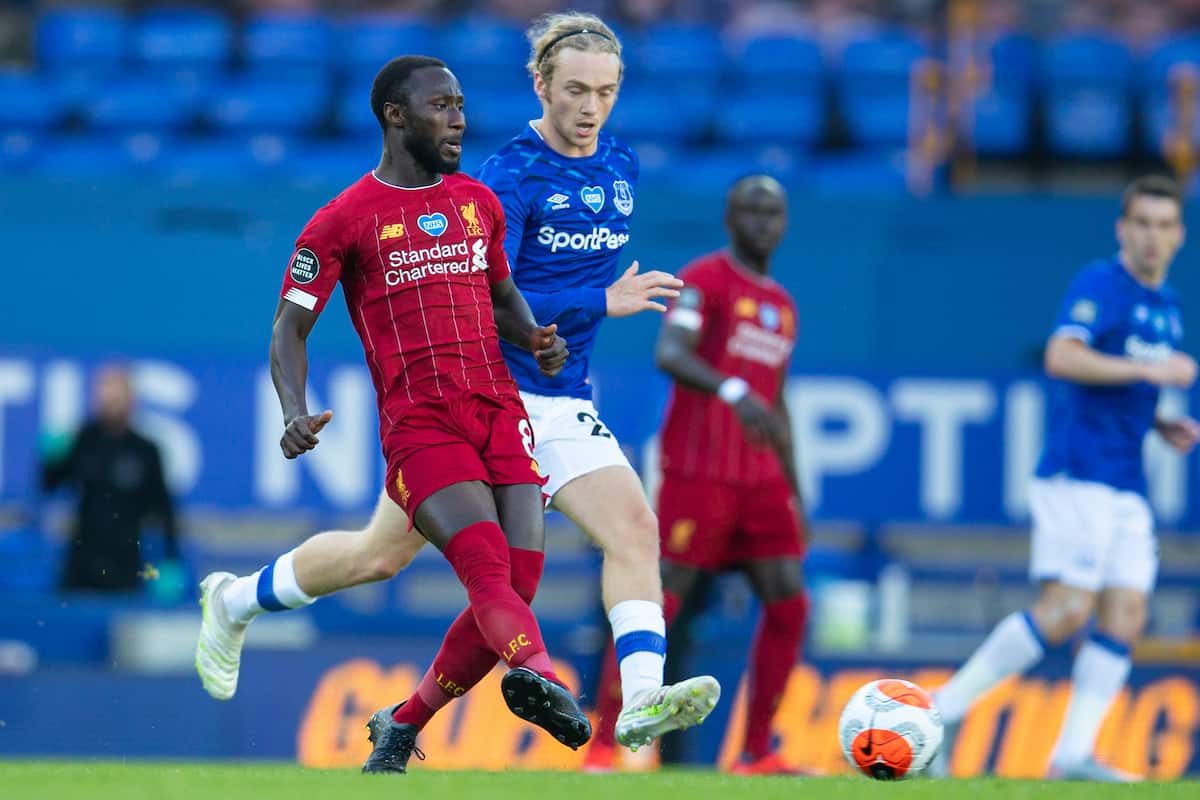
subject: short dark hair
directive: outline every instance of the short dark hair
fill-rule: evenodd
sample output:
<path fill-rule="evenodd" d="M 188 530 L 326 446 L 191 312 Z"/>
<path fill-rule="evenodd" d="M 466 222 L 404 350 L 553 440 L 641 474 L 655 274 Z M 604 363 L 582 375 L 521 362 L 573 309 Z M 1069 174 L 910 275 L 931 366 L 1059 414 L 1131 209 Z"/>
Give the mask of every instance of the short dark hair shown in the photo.
<path fill-rule="evenodd" d="M 1183 197 L 1179 184 L 1174 180 L 1165 176 L 1152 174 L 1139 177 L 1130 183 L 1123 192 L 1121 203 L 1121 214 L 1123 218 L 1128 215 L 1135 199 L 1141 196 L 1155 197 L 1169 199 L 1175 202 L 1182 213 L 1183 207 Z"/>
<path fill-rule="evenodd" d="M 388 102 L 407 105 L 409 99 L 406 89 L 407 82 L 413 72 L 426 67 L 447 67 L 443 61 L 434 57 L 419 55 L 406 55 L 391 59 L 377 74 L 372 85 L 370 100 L 372 109 L 383 130 L 387 130 L 387 123 L 384 114 L 384 104 Z"/>

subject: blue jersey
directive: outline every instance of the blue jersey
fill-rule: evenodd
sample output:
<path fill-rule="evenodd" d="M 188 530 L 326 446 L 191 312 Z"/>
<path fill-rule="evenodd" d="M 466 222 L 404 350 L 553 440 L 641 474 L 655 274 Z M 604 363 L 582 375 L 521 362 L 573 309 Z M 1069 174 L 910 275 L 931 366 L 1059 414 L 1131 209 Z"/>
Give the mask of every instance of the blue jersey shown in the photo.
<path fill-rule="evenodd" d="M 1146 382 L 1116 386 L 1092 386 L 1058 380 L 1051 401 L 1046 444 L 1036 472 L 1039 477 L 1063 475 L 1079 480 L 1099 482 L 1120 490 L 1147 492 L 1141 452 L 1144 437 L 1154 424 L 1159 388 Z M 1149 362 L 1166 361 L 1181 343 L 1183 332 L 1178 295 L 1166 285 L 1156 290 L 1140 284 L 1116 258 L 1088 265 L 1073 280 L 1059 311 L 1054 335 L 1076 337 L 1101 353 Z"/>
<path fill-rule="evenodd" d="M 505 244 L 513 279 L 541 325 L 558 324 L 558 334 L 566 340 L 570 354 L 561 374 L 551 378 L 542 375 L 531 353 L 502 341 L 503 355 L 521 390 L 541 395 L 592 398 L 587 366 L 600 324 L 606 315 L 605 289 L 615 281 L 621 249 L 629 241 L 629 222 L 639 170 L 635 152 L 602 131 L 596 153 L 586 157 L 566 157 L 551 150 L 531 124 L 484 163 L 477 177 L 500 198 L 508 224 Z"/>

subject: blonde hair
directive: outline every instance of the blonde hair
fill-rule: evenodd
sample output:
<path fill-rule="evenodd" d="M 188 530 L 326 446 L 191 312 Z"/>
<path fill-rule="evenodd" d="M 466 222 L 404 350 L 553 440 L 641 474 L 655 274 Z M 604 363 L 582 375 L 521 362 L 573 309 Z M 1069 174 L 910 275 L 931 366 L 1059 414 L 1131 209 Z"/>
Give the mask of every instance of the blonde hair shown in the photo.
<path fill-rule="evenodd" d="M 540 74 L 546 83 L 550 83 L 555 67 L 555 57 L 566 48 L 587 52 L 611 53 L 617 56 L 620 62 L 622 49 L 620 42 L 613 30 L 596 15 L 579 12 L 549 13 L 538 18 L 526 32 L 526 37 L 531 44 L 530 58 L 526 66 L 531 76 Z M 623 74 L 623 61 L 619 72 Z"/>

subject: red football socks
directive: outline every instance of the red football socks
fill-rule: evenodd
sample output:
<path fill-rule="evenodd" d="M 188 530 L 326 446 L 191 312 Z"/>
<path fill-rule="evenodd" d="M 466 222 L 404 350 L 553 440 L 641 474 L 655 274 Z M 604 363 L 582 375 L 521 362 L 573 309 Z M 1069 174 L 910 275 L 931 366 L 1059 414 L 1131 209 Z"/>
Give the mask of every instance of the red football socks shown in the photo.
<path fill-rule="evenodd" d="M 743 752 L 753 761 L 771 753 L 771 722 L 780 702 L 792 669 L 797 659 L 807 619 L 808 603 L 806 594 L 802 592 L 787 599 L 765 605 L 761 613 L 748 664 L 749 696 Z"/>

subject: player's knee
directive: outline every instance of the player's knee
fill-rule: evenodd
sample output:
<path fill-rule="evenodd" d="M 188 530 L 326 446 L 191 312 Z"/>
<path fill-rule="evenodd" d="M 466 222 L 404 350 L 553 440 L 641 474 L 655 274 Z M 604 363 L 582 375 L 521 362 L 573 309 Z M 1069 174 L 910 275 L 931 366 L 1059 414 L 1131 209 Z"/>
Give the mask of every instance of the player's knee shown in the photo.
<path fill-rule="evenodd" d="M 412 554 L 401 552 L 397 550 L 392 550 L 371 555 L 366 563 L 365 570 L 370 582 L 389 580 L 409 565 L 412 560 Z"/>
<path fill-rule="evenodd" d="M 630 558 L 635 558 L 640 562 L 657 564 L 659 558 L 660 546 L 657 515 L 646 505 L 642 504 L 640 508 L 634 512 L 627 527 L 628 533 L 624 546 L 630 553 Z"/>
<path fill-rule="evenodd" d="M 1145 602 L 1130 601 L 1121 603 L 1102 609 L 1097 622 L 1097 628 L 1103 632 L 1121 641 L 1131 642 L 1139 638 L 1145 626 L 1148 614 Z"/>
<path fill-rule="evenodd" d="M 1066 595 L 1042 600 L 1034 607 L 1034 617 L 1040 632 L 1049 643 L 1058 644 L 1069 638 L 1081 629 L 1088 621 L 1094 609 L 1094 599 L 1086 595 Z"/>

